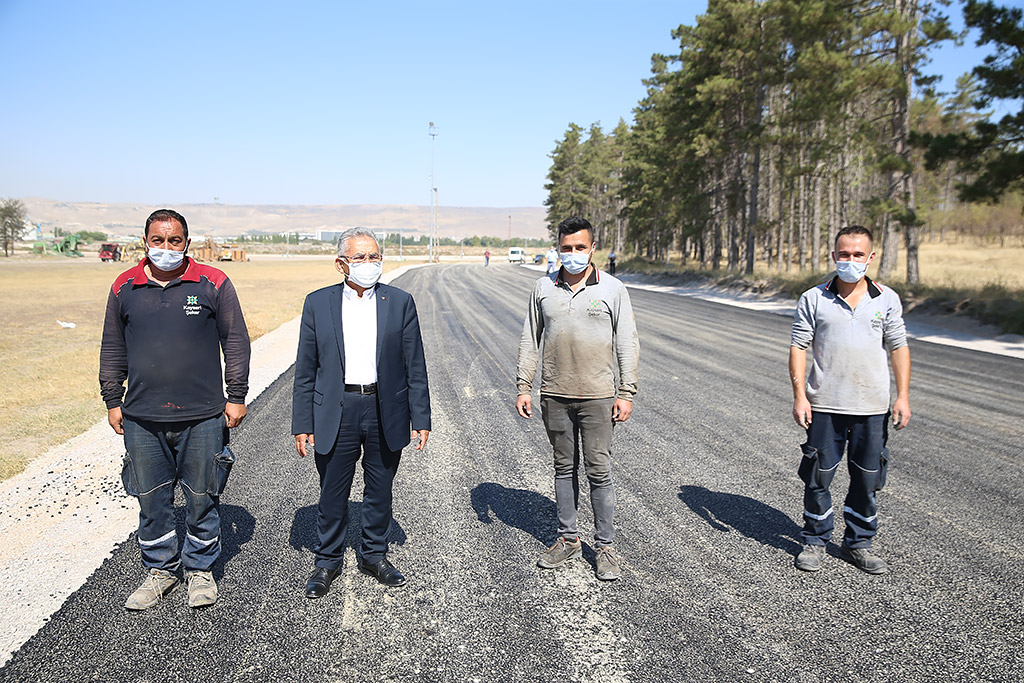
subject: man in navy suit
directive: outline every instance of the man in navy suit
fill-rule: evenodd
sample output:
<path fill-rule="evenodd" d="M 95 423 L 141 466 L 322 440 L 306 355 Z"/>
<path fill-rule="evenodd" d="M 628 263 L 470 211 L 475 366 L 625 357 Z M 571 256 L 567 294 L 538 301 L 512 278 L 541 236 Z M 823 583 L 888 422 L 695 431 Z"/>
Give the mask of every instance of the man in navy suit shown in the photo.
<path fill-rule="evenodd" d="M 378 282 L 382 272 L 382 254 L 374 234 L 365 228 L 350 228 L 339 236 L 336 266 L 345 277 L 345 282 L 315 291 L 306 297 L 302 314 L 293 391 L 292 429 L 298 454 L 302 457 L 313 451 L 321 487 L 317 519 L 318 541 L 315 551 L 315 570 L 307 581 L 306 596 L 313 599 L 325 595 L 341 567 L 348 519 L 348 499 L 357 461 L 362 457 L 364 488 L 359 569 L 387 586 L 402 586 L 406 579 L 387 559 L 387 534 L 392 517 L 392 485 L 403 448 L 414 440 L 416 451 L 425 448 L 431 428 L 428 383 L 423 348 L 415 305 L 409 293 Z"/>

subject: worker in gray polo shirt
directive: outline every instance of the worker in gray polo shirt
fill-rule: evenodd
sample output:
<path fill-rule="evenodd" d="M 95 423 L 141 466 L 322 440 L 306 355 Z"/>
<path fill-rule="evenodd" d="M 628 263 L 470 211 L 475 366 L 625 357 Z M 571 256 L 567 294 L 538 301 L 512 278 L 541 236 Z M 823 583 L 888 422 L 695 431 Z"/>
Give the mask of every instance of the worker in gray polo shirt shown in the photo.
<path fill-rule="evenodd" d="M 872 233 L 862 226 L 848 226 L 838 232 L 833 253 L 838 275 L 801 295 L 792 327 L 789 367 L 794 397 L 793 418 L 808 433 L 798 474 L 805 483 L 803 545 L 794 565 L 803 571 L 819 571 L 833 530 L 833 509 L 829 487 L 846 450 L 850 483 L 843 510 L 846 526 L 840 556 L 868 574 L 887 573 L 888 564 L 870 550 L 877 528 L 877 493 L 885 484 L 888 461 L 888 417 L 897 430 L 906 426 L 911 416 L 908 397 L 911 365 L 899 295 L 866 278 L 866 269 L 874 258 Z M 890 410 L 890 380 L 886 351 L 891 359 L 898 394 Z M 806 379 L 807 348 L 811 348 L 812 364 Z"/>
<path fill-rule="evenodd" d="M 537 565 L 543 568 L 558 568 L 581 553 L 582 545 L 578 537 L 579 457 L 581 449 L 595 518 L 596 578 L 609 581 L 620 577 L 619 562 L 613 550 L 615 494 L 611 474 L 611 444 L 613 424 L 629 419 L 636 391 L 639 344 L 628 292 L 620 280 L 598 271 L 591 262 L 595 247 L 594 232 L 588 220 L 573 216 L 561 222 L 557 227 L 561 268 L 538 279 L 531 296 L 518 355 L 516 409 L 524 419 L 532 416 L 532 387 L 539 362 L 541 369 L 540 403 L 543 421 L 554 452 L 555 490 L 558 521 L 558 540 L 540 556 Z"/>

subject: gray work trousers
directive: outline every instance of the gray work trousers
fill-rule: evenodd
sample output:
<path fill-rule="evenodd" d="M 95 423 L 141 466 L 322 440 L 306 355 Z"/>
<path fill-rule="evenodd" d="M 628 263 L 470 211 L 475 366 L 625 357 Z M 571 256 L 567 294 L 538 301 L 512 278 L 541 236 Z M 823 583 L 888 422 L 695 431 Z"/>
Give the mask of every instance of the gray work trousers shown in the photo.
<path fill-rule="evenodd" d="M 611 457 L 610 446 L 613 432 L 612 411 L 615 399 L 574 399 L 541 395 L 541 407 L 544 424 L 553 449 L 555 474 L 554 481 L 558 520 L 558 535 L 571 540 L 578 537 L 579 466 L 581 451 L 590 488 L 591 503 L 595 518 L 595 547 L 612 545 L 614 534 L 613 522 L 615 503 L 615 494 L 611 474 Z"/>

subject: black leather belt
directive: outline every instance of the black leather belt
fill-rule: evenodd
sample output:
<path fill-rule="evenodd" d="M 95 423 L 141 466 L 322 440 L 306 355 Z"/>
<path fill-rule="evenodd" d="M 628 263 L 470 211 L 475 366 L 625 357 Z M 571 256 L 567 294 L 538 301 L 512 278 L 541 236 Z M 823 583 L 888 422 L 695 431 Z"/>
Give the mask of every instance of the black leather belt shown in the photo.
<path fill-rule="evenodd" d="M 344 391 L 347 393 L 355 393 L 365 395 L 377 394 L 377 383 L 367 385 L 349 384 L 344 385 Z"/>

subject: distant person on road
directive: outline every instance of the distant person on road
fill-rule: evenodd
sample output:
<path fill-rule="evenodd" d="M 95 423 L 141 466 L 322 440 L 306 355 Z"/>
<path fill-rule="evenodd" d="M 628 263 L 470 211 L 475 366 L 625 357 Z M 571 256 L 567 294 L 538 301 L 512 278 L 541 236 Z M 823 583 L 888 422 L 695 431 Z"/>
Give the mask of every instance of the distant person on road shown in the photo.
<path fill-rule="evenodd" d="M 546 254 L 547 267 L 546 271 L 549 275 L 554 273 L 559 269 L 557 245 L 553 244 Z"/>
<path fill-rule="evenodd" d="M 197 262 L 185 255 L 189 244 L 187 220 L 174 210 L 162 209 L 150 214 L 145 227 L 146 258 L 116 279 L 108 297 L 101 344 L 99 379 L 111 427 L 124 437 L 126 452 L 121 476 L 127 493 L 136 497 L 140 505 L 138 541 L 148 577 L 124 604 L 128 610 L 144 610 L 157 604 L 178 582 L 179 564 L 184 565 L 189 607 L 208 606 L 219 598 L 211 569 L 221 553 L 219 499 L 235 456 L 228 446 L 228 429 L 238 426 L 246 415 L 250 350 L 249 336 L 234 287 L 223 271 Z M 174 487 L 179 481 L 186 501 L 186 533 L 180 554 L 174 509 Z M 220 351 L 223 351 L 227 398 L 223 394 Z"/>
<path fill-rule="evenodd" d="M 906 426 L 911 416 L 908 396 L 911 364 L 900 300 L 895 292 L 868 279 L 865 271 L 874 258 L 872 233 L 862 226 L 849 226 L 838 231 L 833 254 L 838 274 L 828 282 L 808 290 L 800 297 L 792 327 L 789 367 L 794 396 L 793 419 L 808 432 L 798 473 L 805 483 L 803 545 L 794 565 L 804 571 L 820 570 L 833 529 L 833 505 L 829 487 L 846 450 L 850 483 L 843 510 L 846 525 L 840 556 L 868 574 L 886 574 L 889 565 L 870 550 L 878 526 L 876 493 L 885 485 L 889 456 L 887 445 L 889 415 L 896 430 Z M 886 351 L 891 359 L 898 394 L 890 412 L 890 382 Z M 812 365 L 805 382 L 807 349 L 811 349 Z"/>
<path fill-rule="evenodd" d="M 491 254 L 489 250 L 485 250 L 484 254 L 485 262 L 485 267 L 489 266 L 489 261 Z"/>
<path fill-rule="evenodd" d="M 427 372 L 415 303 L 407 292 L 378 282 L 382 274 L 382 255 L 374 234 L 365 228 L 351 228 L 340 234 L 335 265 L 345 278 L 343 283 L 319 289 L 306 297 L 302 313 L 293 391 L 292 431 L 299 456 L 313 455 L 320 480 L 315 567 L 306 584 L 306 598 L 322 598 L 341 569 L 347 529 L 350 490 L 357 462 L 362 458 L 364 485 L 362 508 L 362 538 L 357 568 L 387 586 L 403 586 L 407 579 L 387 560 L 388 533 L 392 518 L 392 487 L 403 449 L 413 441 L 417 451 L 425 448 L 431 427 Z"/>
<path fill-rule="evenodd" d="M 616 265 L 617 255 L 614 248 L 612 248 L 608 256 L 608 268 L 610 274 L 614 275 L 616 271 Z"/>
<path fill-rule="evenodd" d="M 558 568 L 581 553 L 582 545 L 578 535 L 579 459 L 582 452 L 595 520 L 596 578 L 609 581 L 620 577 L 619 561 L 613 549 L 615 496 L 611 473 L 611 444 L 614 422 L 624 422 L 630 417 L 637 388 L 639 343 L 628 292 L 619 280 L 598 271 L 591 261 L 595 248 L 594 231 L 588 220 L 573 216 L 557 225 L 562 268 L 539 279 L 531 295 L 518 355 L 516 409 L 522 418 L 532 417 L 532 387 L 539 362 L 541 369 L 540 403 L 543 420 L 553 450 L 555 495 L 558 521 L 557 541 L 540 556 L 537 565 L 543 568 Z"/>

